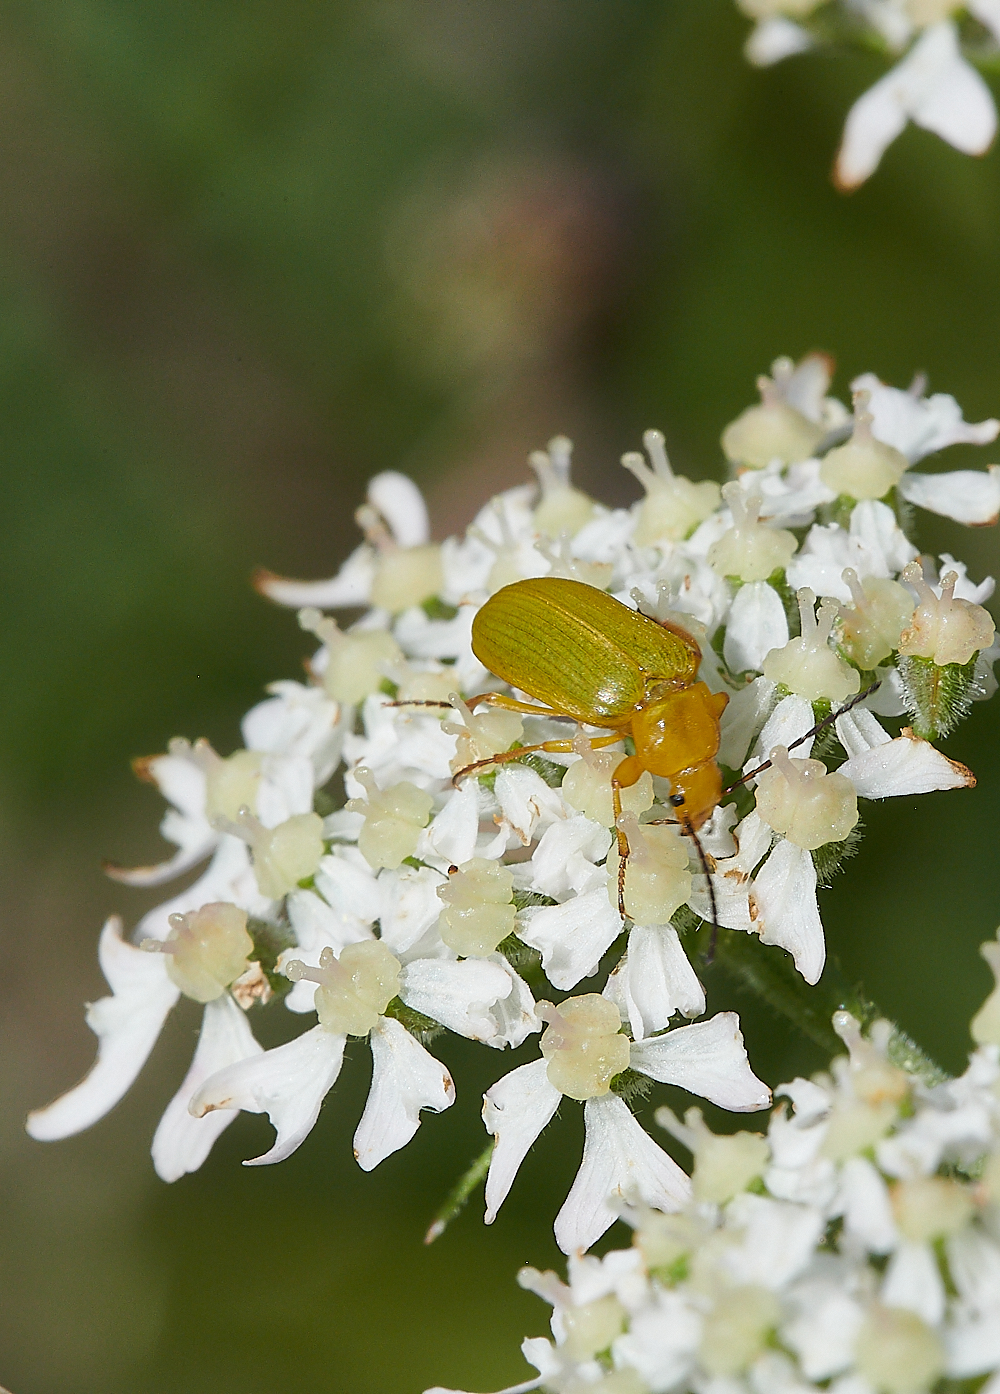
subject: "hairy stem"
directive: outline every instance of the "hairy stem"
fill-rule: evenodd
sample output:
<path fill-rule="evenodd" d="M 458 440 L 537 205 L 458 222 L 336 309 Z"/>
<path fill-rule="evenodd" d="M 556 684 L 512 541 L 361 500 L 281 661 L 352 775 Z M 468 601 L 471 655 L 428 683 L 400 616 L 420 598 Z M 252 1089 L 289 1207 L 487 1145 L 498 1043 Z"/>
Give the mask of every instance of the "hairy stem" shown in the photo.
<path fill-rule="evenodd" d="M 486 1177 L 494 1149 L 494 1140 L 492 1137 L 481 1154 L 477 1156 L 455 1184 L 439 1209 L 425 1236 L 424 1243 L 429 1244 L 439 1238 L 447 1226 L 463 1209 L 475 1187 Z"/>

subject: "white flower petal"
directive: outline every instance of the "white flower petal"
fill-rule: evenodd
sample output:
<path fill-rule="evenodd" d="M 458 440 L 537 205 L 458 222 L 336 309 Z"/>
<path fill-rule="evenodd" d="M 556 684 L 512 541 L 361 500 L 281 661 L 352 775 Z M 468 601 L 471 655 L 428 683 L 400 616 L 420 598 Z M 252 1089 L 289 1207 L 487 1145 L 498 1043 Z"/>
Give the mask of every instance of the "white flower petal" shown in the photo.
<path fill-rule="evenodd" d="M 765 580 L 742 585 L 734 598 L 727 623 L 724 651 L 725 661 L 731 671 L 736 673 L 748 670 L 759 670 L 767 653 L 786 644 L 789 637 L 787 619 L 782 601 L 777 592 Z"/>
<path fill-rule="evenodd" d="M 851 780 L 860 796 L 872 799 L 929 792 L 935 790 L 975 786 L 975 778 L 965 766 L 951 760 L 931 745 L 905 729 L 901 736 L 850 758 L 837 772 Z"/>
<path fill-rule="evenodd" d="M 175 913 L 183 914 L 209 903 L 227 901 L 235 904 L 257 918 L 273 920 L 275 902 L 261 895 L 254 874 L 247 845 L 235 836 L 223 835 L 219 839 L 212 859 L 200 877 L 182 892 L 146 913 L 136 927 L 135 938 L 140 944 L 145 937 L 165 939 L 170 931 L 169 916 Z"/>
<path fill-rule="evenodd" d="M 495 782 L 494 791 L 500 806 L 502 818 L 507 822 L 524 846 L 528 846 L 530 842 L 555 821 L 563 820 L 569 812 L 559 790 L 549 787 L 535 771 L 523 765 L 513 763 L 501 767 Z"/>
<path fill-rule="evenodd" d="M 722 1262 L 736 1283 L 759 1284 L 775 1291 L 779 1290 L 806 1268 L 812 1259 L 814 1249 L 825 1227 L 824 1214 L 816 1207 L 775 1200 L 745 1191 L 734 1198 L 727 1210 L 727 1228 L 744 1231 L 741 1243 L 728 1250 Z"/>
<path fill-rule="evenodd" d="M 472 958 L 459 961 L 420 959 L 405 966 L 401 971 L 399 995 L 408 1006 L 468 1038 L 488 1042 L 496 1035 L 498 1025 L 488 1009 L 510 994 L 513 985 L 510 976 L 494 963 Z"/>
<path fill-rule="evenodd" d="M 800 1314 L 781 1328 L 782 1341 L 793 1349 L 801 1362 L 803 1372 L 810 1381 L 826 1379 L 844 1370 L 852 1363 L 856 1338 L 864 1317 L 863 1309 L 848 1293 L 828 1282 L 804 1283 L 794 1295 Z"/>
<path fill-rule="evenodd" d="M 968 9 L 980 22 L 990 29 L 995 39 L 1000 43 L 1000 0 L 969 0 Z"/>
<path fill-rule="evenodd" d="M 794 745 L 794 756 L 798 759 L 807 759 L 812 749 L 813 737 L 796 744 L 816 724 L 811 703 L 802 696 L 790 695 L 779 702 L 765 724 L 760 734 L 753 759 L 748 763 L 747 769 L 755 767 L 763 760 L 769 759 L 771 751 L 777 744 L 789 749 Z"/>
<path fill-rule="evenodd" d="M 877 1254 L 889 1253 L 896 1245 L 898 1238 L 887 1186 L 881 1174 L 867 1158 L 856 1156 L 848 1159 L 842 1166 L 840 1204 L 844 1218 L 845 1232 L 862 1243 L 869 1252 Z"/>
<path fill-rule="evenodd" d="M 449 795 L 445 804 L 421 835 L 416 850 L 417 858 L 435 857 L 448 864 L 460 865 L 475 856 L 480 816 L 480 787 L 477 779 L 469 778 L 459 788 Z"/>
<path fill-rule="evenodd" d="M 880 1299 L 887 1306 L 907 1309 L 914 1312 L 929 1326 L 936 1327 L 943 1317 L 945 1305 L 945 1291 L 935 1255 L 929 1244 L 903 1241 L 891 1258 L 880 1290 Z"/>
<path fill-rule="evenodd" d="M 296 890 L 286 898 L 286 910 L 297 942 L 279 956 L 278 965 L 281 969 L 290 959 L 297 959 L 317 968 L 323 948 L 330 947 L 338 958 L 346 944 L 372 939 L 373 935 L 368 923 L 362 919 L 337 912 L 313 891 Z M 306 978 L 294 983 L 284 1000 L 287 1009 L 301 1013 L 312 1011 L 317 984 Z"/>
<path fill-rule="evenodd" d="M 496 1027 L 496 1032 L 487 1042 L 496 1048 L 508 1047 L 515 1049 L 524 1042 L 530 1034 L 541 1030 L 543 1024 L 535 1012 L 535 1001 L 527 984 L 500 953 L 493 953 L 486 961 L 499 967 L 510 979 L 511 991 L 497 1000 L 489 1011 Z"/>
<path fill-rule="evenodd" d="M 904 474 L 898 485 L 900 493 L 911 503 L 969 526 L 989 526 L 995 524 L 1000 514 L 1000 466 L 992 465 L 985 471 L 964 470 L 931 475 L 914 472 Z"/>
<path fill-rule="evenodd" d="M 669 925 L 635 926 L 630 932 L 627 953 L 609 978 L 603 995 L 615 1002 L 637 1041 L 666 1026 L 677 1011 L 690 1018 L 701 1015 L 705 1009 L 705 994 L 682 946 L 676 930 Z"/>
<path fill-rule="evenodd" d="M 611 1093 L 585 1102 L 586 1137 L 582 1162 L 574 1183 L 554 1223 L 555 1238 L 565 1254 L 590 1248 L 619 1215 L 607 1202 L 638 1199 L 659 1210 L 670 1211 L 680 1209 L 690 1197 L 690 1181 L 680 1167 L 649 1137 L 620 1098 Z"/>
<path fill-rule="evenodd" d="M 774 16 L 758 23 L 749 36 L 744 46 L 744 53 L 750 63 L 760 67 L 773 65 L 787 57 L 806 51 L 813 46 L 814 41 L 809 33 L 784 16 Z"/>
<path fill-rule="evenodd" d="M 751 874 L 771 847 L 775 835 L 753 810 L 732 832 L 739 846 L 735 856 L 716 859 L 716 871 L 712 878 L 715 900 L 714 908 L 720 925 L 746 932 L 757 931 L 757 905 L 749 898 L 753 887 Z M 693 890 L 688 903 L 697 914 L 710 922 L 713 910 L 704 876 L 694 876 Z"/>
<path fill-rule="evenodd" d="M 420 944 L 424 937 L 436 924 L 445 905 L 437 894 L 437 887 L 446 884 L 447 879 L 443 874 L 429 867 L 415 868 L 403 866 L 395 870 L 387 870 L 380 873 L 379 882 L 384 908 L 380 919 L 382 940 L 397 957 L 405 958 L 406 954 Z"/>
<path fill-rule="evenodd" d="M 373 1061 L 372 1083 L 363 1115 L 354 1137 L 355 1156 L 361 1169 L 368 1171 L 410 1141 L 420 1125 L 420 1110 L 426 1108 L 439 1112 L 451 1106 L 455 1098 L 455 1088 L 449 1072 L 397 1021 L 382 1017 L 370 1036 Z"/>
<path fill-rule="evenodd" d="M 612 1347 L 615 1362 L 638 1371 L 652 1390 L 675 1390 L 684 1388 L 682 1381 L 692 1372 L 702 1332 L 702 1317 L 684 1293 L 661 1289 L 656 1292 L 654 1302 L 632 1315 L 628 1331 L 614 1340 Z M 707 1394 L 714 1394 L 714 1386 L 704 1387 Z"/>
<path fill-rule="evenodd" d="M 491 1224 L 509 1192 L 521 1164 L 534 1142 L 556 1112 L 563 1095 L 548 1081 L 546 1060 L 542 1058 L 509 1072 L 484 1094 L 483 1119 L 487 1132 L 496 1138 L 485 1187 L 485 1223 Z"/>
<path fill-rule="evenodd" d="M 825 961 L 825 939 L 816 899 L 817 877 L 810 852 L 793 844 L 786 839 L 781 839 L 755 877 L 754 894 L 758 915 L 757 925 L 763 943 L 778 945 L 790 952 L 796 968 L 807 983 L 814 984 L 820 979 Z"/>
<path fill-rule="evenodd" d="M 921 94 L 910 114 L 915 124 L 933 132 L 965 154 L 981 155 L 988 149 L 996 134 L 997 114 L 991 91 L 978 71 L 960 56 L 956 30 L 952 24 L 941 25 L 940 43 L 951 48 L 950 59 L 937 75 L 933 86 Z M 928 30 L 925 37 L 929 42 L 933 30 Z"/>
<path fill-rule="evenodd" d="M 986 444 L 995 439 L 1000 431 L 1000 422 L 991 418 L 979 423 L 965 423 L 961 407 L 952 395 L 939 393 L 924 397 L 911 390 L 898 389 L 885 384 L 873 373 L 865 373 L 854 379 L 851 384 L 852 392 L 867 391 L 869 395 L 869 410 L 873 417 L 872 430 L 876 438 L 898 449 L 913 464 L 928 455 L 957 443 Z M 904 491 L 912 475 L 906 474 L 900 484 Z"/>
<path fill-rule="evenodd" d="M 195 1092 L 212 1075 L 231 1064 L 263 1053 L 263 1049 L 254 1037 L 245 1014 L 227 992 L 206 1004 L 194 1058 L 181 1086 L 168 1106 L 156 1130 L 151 1149 L 155 1170 L 164 1181 L 171 1182 L 198 1169 L 206 1159 L 215 1141 L 237 1116 L 237 1111 L 217 1110 L 198 1119 L 191 1115 L 188 1105 Z"/>
<path fill-rule="evenodd" d="M 771 1090 L 753 1074 L 749 1065 L 737 1013 L 724 1011 L 705 1021 L 679 1027 L 631 1046 L 631 1067 L 660 1082 L 674 1084 L 731 1111 L 747 1112 L 767 1108 L 771 1102 Z"/>
<path fill-rule="evenodd" d="M 88 1007 L 86 1022 L 98 1037 L 98 1052 L 95 1064 L 80 1083 L 45 1108 L 30 1113 L 26 1131 L 37 1140 L 56 1140 L 81 1132 L 106 1114 L 125 1094 L 140 1071 L 156 1041 L 166 1016 L 181 994 L 168 976 L 162 955 L 147 953 L 121 939 L 122 923 L 118 917 L 112 917 L 104 924 L 99 943 L 99 963 L 113 995 L 102 998 Z"/>
<path fill-rule="evenodd" d="M 852 711 L 842 714 L 836 718 L 835 727 L 837 735 L 849 758 L 863 754 L 872 749 L 889 743 L 891 738 L 872 713 L 856 706 Z"/>
<path fill-rule="evenodd" d="M 259 592 L 279 604 L 292 607 L 314 606 L 322 609 L 364 605 L 368 603 L 374 581 L 376 556 L 374 549 L 365 543 L 353 551 L 333 578 L 311 582 L 303 581 L 281 576 L 260 567 L 252 580 Z"/>
<path fill-rule="evenodd" d="M 375 873 L 359 851 L 352 847 L 337 847 L 321 859 L 315 874 L 315 886 L 326 902 L 345 920 L 354 920 L 370 925 L 380 918 L 386 910 L 382 890 Z"/>
<path fill-rule="evenodd" d="M 106 862 L 104 868 L 106 874 L 119 883 L 142 887 L 156 886 L 177 877 L 209 856 L 219 840 L 219 835 L 209 824 L 205 814 L 206 776 L 201 763 L 194 757 L 189 742 L 179 739 L 171 742 L 171 752 L 136 763 L 136 769 L 153 783 L 172 807 L 167 810 L 160 824 L 160 832 L 165 839 L 177 845 L 179 851 L 174 856 L 159 864 L 129 868 Z"/>
<path fill-rule="evenodd" d="M 743 766 L 751 743 L 766 721 L 776 702 L 776 685 L 767 678 L 760 676 L 732 696 L 720 719 L 721 744 L 718 754 L 719 762 L 736 771 Z"/>
<path fill-rule="evenodd" d="M 542 836 L 531 859 L 532 876 L 531 889 L 556 899 L 592 887 L 584 885 L 587 878 L 593 880 L 593 865 L 603 859 L 611 846 L 612 836 L 607 828 L 580 813 L 551 825 Z"/>
<path fill-rule="evenodd" d="M 329 698 L 323 688 L 284 680 L 269 684 L 267 690 L 272 696 L 248 710 L 240 724 L 246 749 L 307 757 L 313 762 L 317 786 L 323 784 L 336 767 L 347 723 L 340 723 L 341 706 Z"/>
<path fill-rule="evenodd" d="M 282 1161 L 299 1146 L 314 1126 L 324 1097 L 339 1076 L 347 1037 L 316 1026 L 290 1042 L 223 1069 L 208 1079 L 192 1098 L 188 1107 L 195 1118 L 217 1109 L 241 1109 L 252 1112 L 267 1113 L 276 1131 L 275 1144 L 264 1155 L 245 1161 L 243 1165 L 260 1165 Z"/>
<path fill-rule="evenodd" d="M 596 972 L 600 959 L 621 932 L 622 921 L 617 908 L 611 905 L 606 886 L 602 887 L 558 905 L 527 909 L 519 915 L 515 933 L 524 942 L 540 951 L 544 971 L 552 985 L 562 990 L 569 990 L 582 979 Z"/>
<path fill-rule="evenodd" d="M 379 512 L 389 526 L 396 542 L 402 547 L 411 547 L 426 544 L 430 538 L 430 528 L 426 505 L 421 491 L 409 477 L 397 471 L 386 471 L 371 477 L 366 492 L 369 503 Z"/>

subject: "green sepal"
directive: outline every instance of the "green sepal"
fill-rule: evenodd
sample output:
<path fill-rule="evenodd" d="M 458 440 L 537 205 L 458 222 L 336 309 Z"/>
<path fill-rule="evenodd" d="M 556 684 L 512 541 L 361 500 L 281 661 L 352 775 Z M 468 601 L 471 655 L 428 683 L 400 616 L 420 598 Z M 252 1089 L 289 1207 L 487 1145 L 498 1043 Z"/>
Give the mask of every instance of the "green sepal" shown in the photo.
<path fill-rule="evenodd" d="M 397 697 L 400 686 L 388 678 L 383 678 L 379 684 L 378 691 L 392 699 Z"/>
<path fill-rule="evenodd" d="M 559 788 L 567 771 L 565 767 L 533 753 L 524 756 L 517 762 L 533 770 L 543 781 L 547 785 L 552 788 Z"/>
<path fill-rule="evenodd" d="M 977 653 L 965 665 L 951 664 L 940 666 L 928 658 L 911 655 L 899 655 L 895 663 L 902 679 L 903 698 L 912 717 L 914 734 L 924 739 L 931 740 L 945 736 L 967 715 L 977 691 L 974 676 Z"/>
<path fill-rule="evenodd" d="M 644 1100 L 649 1094 L 652 1087 L 652 1080 L 647 1076 L 636 1071 L 628 1068 L 612 1078 L 610 1086 L 611 1092 L 621 1098 L 625 1103 L 630 1105 L 635 1102 Z"/>
<path fill-rule="evenodd" d="M 518 911 L 528 908 L 543 906 L 552 906 L 559 903 L 552 898 L 536 892 L 515 889 L 512 894 L 512 901 Z"/>
<path fill-rule="evenodd" d="M 859 819 L 846 838 L 840 841 L 827 843 L 811 851 L 811 855 L 816 873 L 818 887 L 828 887 L 837 873 L 841 870 L 843 863 L 853 857 L 859 849 L 864 829 L 863 823 Z"/>
<path fill-rule="evenodd" d="M 247 921 L 247 931 L 252 938 L 254 947 L 251 959 L 258 962 L 275 997 L 283 997 L 291 990 L 292 982 L 276 969 L 277 959 L 286 950 L 296 945 L 297 941 L 288 923 L 273 924 L 263 920 L 250 917 Z"/>
<path fill-rule="evenodd" d="M 540 970 L 541 960 L 541 955 L 539 951 L 520 940 L 516 934 L 512 933 L 497 945 L 497 950 L 507 961 L 513 969 L 523 977 L 536 969 Z"/>
<path fill-rule="evenodd" d="M 423 601 L 420 607 L 429 619 L 447 621 L 455 618 L 458 613 L 458 607 L 444 601 L 438 596 L 433 596 Z"/>
<path fill-rule="evenodd" d="M 383 1015 L 396 1020 L 423 1045 L 427 1046 L 444 1033 L 446 1028 L 433 1019 L 408 1006 L 397 996 L 384 1009 Z"/>
<path fill-rule="evenodd" d="M 327 790 L 316 790 L 313 797 L 313 811 L 321 817 L 325 818 L 337 810 L 339 806 L 333 796 Z"/>

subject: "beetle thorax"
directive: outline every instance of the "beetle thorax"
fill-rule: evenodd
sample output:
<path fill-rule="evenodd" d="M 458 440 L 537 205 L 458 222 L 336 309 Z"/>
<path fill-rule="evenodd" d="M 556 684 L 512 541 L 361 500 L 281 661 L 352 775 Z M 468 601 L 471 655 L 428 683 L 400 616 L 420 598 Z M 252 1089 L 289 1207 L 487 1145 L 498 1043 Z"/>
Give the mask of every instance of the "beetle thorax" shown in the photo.
<path fill-rule="evenodd" d="M 632 733 L 638 758 L 651 773 L 667 778 L 715 759 L 720 744 L 719 717 L 726 701 L 711 693 L 703 682 L 677 691 L 666 692 L 649 700 L 632 718 Z"/>

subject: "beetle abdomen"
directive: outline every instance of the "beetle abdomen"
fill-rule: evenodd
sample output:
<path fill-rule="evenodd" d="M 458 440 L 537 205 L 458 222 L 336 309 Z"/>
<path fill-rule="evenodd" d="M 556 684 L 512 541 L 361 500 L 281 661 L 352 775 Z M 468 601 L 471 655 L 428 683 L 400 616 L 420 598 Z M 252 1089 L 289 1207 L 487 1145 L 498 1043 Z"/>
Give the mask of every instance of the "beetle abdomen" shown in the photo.
<path fill-rule="evenodd" d="M 543 577 L 516 582 L 498 591 L 478 612 L 472 627 L 472 647 L 479 660 L 500 678 L 555 710 L 592 725 L 613 727 L 627 724 L 643 700 L 649 679 L 692 681 L 697 667 L 697 649 L 602 591 L 573 580 Z"/>

